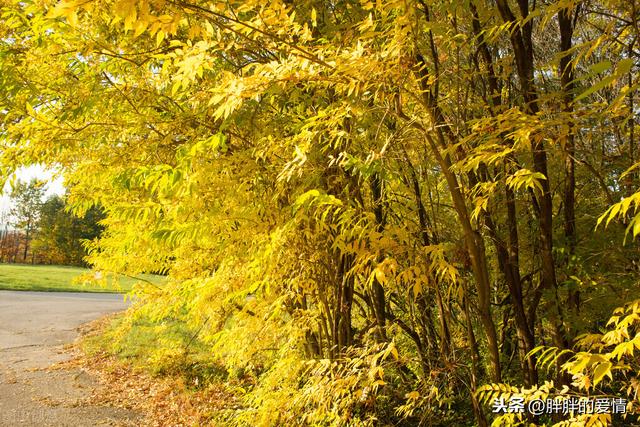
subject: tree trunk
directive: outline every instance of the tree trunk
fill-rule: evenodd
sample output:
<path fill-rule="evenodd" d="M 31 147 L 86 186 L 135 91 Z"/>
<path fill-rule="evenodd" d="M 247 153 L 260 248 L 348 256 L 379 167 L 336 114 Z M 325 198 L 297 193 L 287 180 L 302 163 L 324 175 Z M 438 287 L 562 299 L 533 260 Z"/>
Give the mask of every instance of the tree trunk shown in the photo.
<path fill-rule="evenodd" d="M 387 341 L 386 328 L 386 297 L 381 283 L 374 277 L 372 288 L 372 302 L 374 314 L 376 318 L 378 334 L 381 341 Z M 382 198 L 382 182 L 378 173 L 374 173 L 370 182 L 373 199 L 373 209 L 376 220 L 378 231 L 381 232 L 384 228 L 383 201 Z"/>

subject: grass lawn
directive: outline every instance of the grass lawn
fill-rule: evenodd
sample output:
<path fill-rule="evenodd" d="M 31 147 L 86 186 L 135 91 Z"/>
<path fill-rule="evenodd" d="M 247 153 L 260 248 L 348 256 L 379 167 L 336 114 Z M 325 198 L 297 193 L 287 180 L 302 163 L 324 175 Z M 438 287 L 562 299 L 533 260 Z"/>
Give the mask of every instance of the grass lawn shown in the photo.
<path fill-rule="evenodd" d="M 114 284 L 111 280 L 105 287 L 95 283 L 85 284 L 74 282 L 74 279 L 83 274 L 90 273 L 89 269 L 77 267 L 42 265 L 0 264 L 0 290 L 41 291 L 90 292 L 125 292 L 131 289 L 136 280 L 128 277 L 121 277 L 118 284 Z M 147 275 L 141 277 L 157 284 L 163 279 L 159 276 Z"/>

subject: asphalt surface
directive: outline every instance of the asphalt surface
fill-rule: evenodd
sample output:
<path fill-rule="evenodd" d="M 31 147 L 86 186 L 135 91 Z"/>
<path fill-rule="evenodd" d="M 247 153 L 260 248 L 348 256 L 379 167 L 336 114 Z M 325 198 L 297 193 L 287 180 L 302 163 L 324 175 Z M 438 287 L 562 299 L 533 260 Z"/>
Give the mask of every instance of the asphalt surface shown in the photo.
<path fill-rule="evenodd" d="M 97 407 L 83 402 L 98 385 L 96 380 L 83 371 L 57 370 L 52 371 L 44 369 L 57 362 L 68 360 L 71 356 L 63 347 L 77 339 L 79 326 L 107 314 L 123 310 L 127 307 L 122 295 L 81 293 L 0 291 L 0 426 L 73 426 L 126 425 L 135 415 L 119 408 Z"/>

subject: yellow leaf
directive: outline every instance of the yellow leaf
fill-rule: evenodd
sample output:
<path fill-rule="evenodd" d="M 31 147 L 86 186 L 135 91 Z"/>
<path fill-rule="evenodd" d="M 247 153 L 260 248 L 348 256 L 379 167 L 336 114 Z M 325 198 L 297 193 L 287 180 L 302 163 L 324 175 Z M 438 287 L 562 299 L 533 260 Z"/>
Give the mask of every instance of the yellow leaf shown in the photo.
<path fill-rule="evenodd" d="M 378 268 L 377 267 L 374 271 L 375 277 L 377 281 L 381 284 L 385 283 L 386 281 L 386 277 L 385 272 Z"/>
<path fill-rule="evenodd" d="M 181 86 L 181 82 L 179 81 L 175 81 L 172 87 L 171 92 L 172 95 L 175 95 L 180 88 Z"/>
<path fill-rule="evenodd" d="M 141 35 L 146 29 L 149 23 L 145 20 L 139 20 L 136 24 L 135 26 L 134 37 L 135 38 Z"/>
<path fill-rule="evenodd" d="M 612 366 L 611 362 L 604 362 L 599 364 L 598 364 L 594 370 L 594 378 L 593 383 L 594 387 L 603 379 L 605 375 L 610 376 L 608 377 L 612 378 L 611 371 L 611 366 Z"/>
<path fill-rule="evenodd" d="M 159 47 L 163 41 L 165 37 L 165 34 L 163 30 L 159 30 L 156 34 L 156 47 Z"/>
<path fill-rule="evenodd" d="M 414 297 L 416 297 L 416 298 L 421 294 L 422 290 L 422 285 L 420 280 L 416 281 L 414 285 L 413 284 L 413 289 Z"/>
<path fill-rule="evenodd" d="M 70 12 L 72 13 L 67 14 L 67 20 L 70 25 L 74 27 L 76 27 L 78 24 L 78 19 L 77 12 L 75 11 Z"/>
<path fill-rule="evenodd" d="M 391 353 L 396 361 L 399 357 L 399 356 L 397 348 L 396 349 L 395 345 L 392 345 L 391 349 Z"/>
<path fill-rule="evenodd" d="M 417 400 L 420 396 L 419 392 L 417 391 L 413 391 L 406 394 L 405 395 L 406 398 L 410 400 Z"/>

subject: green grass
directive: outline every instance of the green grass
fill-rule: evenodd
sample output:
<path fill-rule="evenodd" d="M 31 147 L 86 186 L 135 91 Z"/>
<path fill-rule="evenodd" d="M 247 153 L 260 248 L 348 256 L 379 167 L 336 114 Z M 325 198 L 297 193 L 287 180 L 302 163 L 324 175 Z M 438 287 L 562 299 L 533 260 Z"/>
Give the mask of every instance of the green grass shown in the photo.
<path fill-rule="evenodd" d="M 211 357 L 210 347 L 201 341 L 198 337 L 199 330 L 188 327 L 185 323 L 173 318 L 166 318 L 161 321 L 152 321 L 143 314 L 133 319 L 127 318 L 125 314 L 119 313 L 99 326 L 99 333 L 91 334 L 84 337 L 80 345 L 86 354 L 93 355 L 103 352 L 118 358 L 134 369 L 141 370 L 155 376 L 166 376 L 181 377 L 188 388 L 193 389 L 215 382 L 227 380 L 227 371 Z"/>
<path fill-rule="evenodd" d="M 129 291 L 137 280 L 126 277 L 120 277 L 118 285 L 110 281 L 105 285 L 94 283 L 77 283 L 73 280 L 82 274 L 90 273 L 89 269 L 77 267 L 44 265 L 0 264 L 0 290 L 39 291 L 84 292 L 103 292 L 112 293 Z M 147 275 L 141 277 L 157 284 L 163 279 L 159 276 Z"/>

